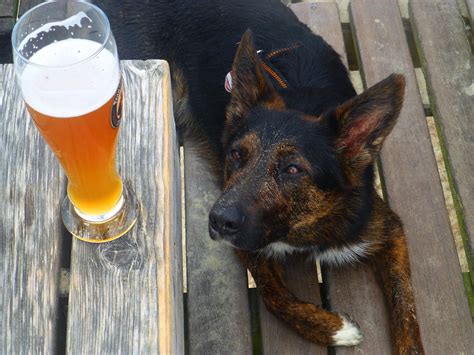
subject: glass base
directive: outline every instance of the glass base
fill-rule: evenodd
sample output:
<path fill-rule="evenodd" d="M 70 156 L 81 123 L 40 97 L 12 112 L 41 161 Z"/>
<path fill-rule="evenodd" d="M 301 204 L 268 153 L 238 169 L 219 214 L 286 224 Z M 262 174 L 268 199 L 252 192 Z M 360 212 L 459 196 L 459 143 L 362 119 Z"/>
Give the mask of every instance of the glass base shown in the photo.
<path fill-rule="evenodd" d="M 89 216 L 78 212 L 67 196 L 64 198 L 61 208 L 62 220 L 67 230 L 75 237 L 83 241 L 93 243 L 102 243 L 114 240 L 127 233 L 134 226 L 139 214 L 139 204 L 134 192 L 128 184 L 123 184 L 123 190 L 121 199 L 115 208 L 109 213 L 99 216 Z"/>

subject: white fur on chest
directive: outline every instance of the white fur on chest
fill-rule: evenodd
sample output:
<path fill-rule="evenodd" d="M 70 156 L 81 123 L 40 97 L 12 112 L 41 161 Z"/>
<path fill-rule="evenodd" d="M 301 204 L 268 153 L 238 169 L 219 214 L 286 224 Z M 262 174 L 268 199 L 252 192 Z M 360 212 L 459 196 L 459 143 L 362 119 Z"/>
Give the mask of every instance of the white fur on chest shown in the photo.
<path fill-rule="evenodd" d="M 284 242 L 275 242 L 270 244 L 264 249 L 264 251 L 265 255 L 269 258 L 275 258 L 280 259 L 286 257 L 284 256 L 290 255 L 296 252 L 301 252 L 305 250 L 302 248 L 292 246 Z"/>
<path fill-rule="evenodd" d="M 319 251 L 317 247 L 307 248 L 296 247 L 283 242 L 275 242 L 268 245 L 264 250 L 265 255 L 270 258 L 275 258 L 280 259 L 297 252 L 308 252 L 312 255 L 314 259 L 319 259 L 319 261 L 330 265 L 341 266 L 347 264 L 352 264 L 357 262 L 362 258 L 368 255 L 370 244 L 369 242 L 361 242 L 341 247 L 330 248 L 322 252 Z"/>

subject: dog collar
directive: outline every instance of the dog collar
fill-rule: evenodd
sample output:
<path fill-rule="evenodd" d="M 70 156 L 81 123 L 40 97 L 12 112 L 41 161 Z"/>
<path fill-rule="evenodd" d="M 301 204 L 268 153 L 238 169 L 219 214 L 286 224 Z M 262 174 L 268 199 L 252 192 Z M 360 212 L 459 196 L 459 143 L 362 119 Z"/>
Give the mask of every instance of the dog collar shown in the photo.
<path fill-rule="evenodd" d="M 279 70 L 271 63 L 271 59 L 296 49 L 302 45 L 299 42 L 291 46 L 281 49 L 273 50 L 268 53 L 262 50 L 258 50 L 257 53 L 262 61 L 262 65 L 264 69 L 271 78 L 283 89 L 288 89 L 289 85 L 287 81 Z M 227 73 L 225 78 L 224 87 L 227 92 L 231 93 L 232 89 L 232 70 Z"/>

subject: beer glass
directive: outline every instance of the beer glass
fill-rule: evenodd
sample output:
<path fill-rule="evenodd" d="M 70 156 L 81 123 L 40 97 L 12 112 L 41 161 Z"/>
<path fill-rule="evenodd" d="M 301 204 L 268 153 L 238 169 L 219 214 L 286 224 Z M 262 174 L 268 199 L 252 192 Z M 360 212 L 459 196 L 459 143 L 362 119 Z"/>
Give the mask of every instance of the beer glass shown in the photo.
<path fill-rule="evenodd" d="M 12 35 L 15 73 L 26 106 L 37 128 L 60 162 L 68 178 L 67 196 L 61 205 L 62 219 L 68 231 L 81 240 L 97 243 L 115 239 L 129 231 L 138 217 L 138 202 L 129 184 L 124 184 L 116 170 L 115 151 L 122 113 L 123 90 L 116 44 L 106 15 L 96 5 L 80 1 L 56 1 L 43 3 L 26 12 L 15 25 Z"/>

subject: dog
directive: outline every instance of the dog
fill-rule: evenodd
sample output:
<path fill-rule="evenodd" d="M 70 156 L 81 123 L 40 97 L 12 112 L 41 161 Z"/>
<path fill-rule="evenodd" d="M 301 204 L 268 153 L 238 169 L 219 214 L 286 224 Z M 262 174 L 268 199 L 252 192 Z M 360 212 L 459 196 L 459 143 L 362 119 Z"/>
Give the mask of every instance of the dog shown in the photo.
<path fill-rule="evenodd" d="M 395 125 L 403 102 L 404 77 L 395 73 L 357 96 L 346 69 L 337 53 L 320 37 L 314 34 L 286 7 L 277 0 L 237 0 L 165 1 L 153 2 L 123 2 L 118 10 L 111 0 L 99 2 L 111 16 L 112 25 L 123 58 L 163 58 L 169 62 L 172 73 L 175 110 L 180 131 L 197 134 L 212 153 L 222 181 L 222 193 L 209 214 L 209 233 L 211 238 L 232 244 L 243 265 L 252 273 L 266 307 L 303 337 L 318 344 L 350 346 L 359 344 L 363 338 L 358 326 L 347 316 L 325 310 L 296 298 L 283 281 L 283 258 L 290 254 L 319 258 L 322 262 L 341 265 L 359 260 L 371 264 L 378 274 L 389 307 L 395 353 L 420 355 L 424 352 L 416 317 L 405 234 L 400 219 L 376 193 L 374 187 L 374 165 L 385 139 Z"/>

